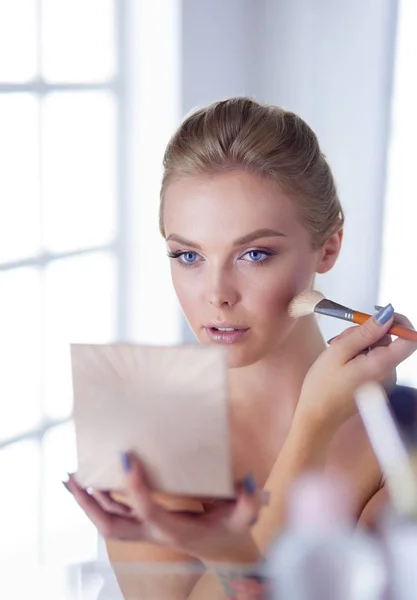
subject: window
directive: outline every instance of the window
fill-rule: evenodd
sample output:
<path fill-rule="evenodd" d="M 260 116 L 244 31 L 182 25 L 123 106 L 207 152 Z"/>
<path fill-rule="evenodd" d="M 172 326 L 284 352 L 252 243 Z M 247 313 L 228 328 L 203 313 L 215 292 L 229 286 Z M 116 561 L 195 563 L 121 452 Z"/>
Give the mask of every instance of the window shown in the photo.
<path fill-rule="evenodd" d="M 413 0 L 400 0 L 399 5 L 394 72 L 394 87 L 392 108 L 391 131 L 388 158 L 388 175 L 384 218 L 383 247 L 380 293 L 380 304 L 392 303 L 397 311 L 408 316 L 417 328 L 417 286 L 415 272 L 415 259 L 417 252 L 414 245 L 415 237 L 415 225 L 417 218 L 417 206 L 415 188 L 415 151 L 417 135 L 417 82 L 415 64 L 415 57 L 417 53 L 417 39 L 415 33 L 417 22 L 417 3 Z M 417 388 L 417 358 L 415 354 L 398 368 L 399 381 Z"/>
<path fill-rule="evenodd" d="M 104 342 L 126 337 L 126 292 L 123 241 L 125 237 L 124 136 L 125 86 L 123 62 L 124 3 L 113 0 L 0 0 L 0 365 L 0 480 L 7 483 L 2 495 L 0 561 L 59 562 L 86 560 L 96 556 L 96 532 L 60 483 L 75 462 L 71 413 L 71 386 L 68 357 L 70 341 Z"/>

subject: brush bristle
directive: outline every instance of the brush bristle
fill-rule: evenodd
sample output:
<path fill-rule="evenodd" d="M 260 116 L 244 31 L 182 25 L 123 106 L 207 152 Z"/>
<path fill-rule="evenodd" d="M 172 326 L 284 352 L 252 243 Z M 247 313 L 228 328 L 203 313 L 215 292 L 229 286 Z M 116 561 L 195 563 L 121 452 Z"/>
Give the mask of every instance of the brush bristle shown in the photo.
<path fill-rule="evenodd" d="M 290 303 L 288 311 L 290 316 L 295 319 L 302 317 L 313 313 L 315 308 L 319 302 L 325 298 L 321 292 L 314 290 L 308 290 L 303 292 L 294 298 Z"/>

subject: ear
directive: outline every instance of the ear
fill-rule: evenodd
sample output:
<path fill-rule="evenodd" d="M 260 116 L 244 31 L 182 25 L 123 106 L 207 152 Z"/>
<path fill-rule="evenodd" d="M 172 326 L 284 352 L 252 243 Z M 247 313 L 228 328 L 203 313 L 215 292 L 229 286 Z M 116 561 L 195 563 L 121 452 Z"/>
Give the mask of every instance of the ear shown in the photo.
<path fill-rule="evenodd" d="M 343 236 L 343 229 L 340 230 L 334 234 L 328 239 L 320 250 L 318 257 L 318 261 L 316 267 L 316 272 L 320 274 L 328 272 L 334 265 L 339 255 L 341 248 Z"/>

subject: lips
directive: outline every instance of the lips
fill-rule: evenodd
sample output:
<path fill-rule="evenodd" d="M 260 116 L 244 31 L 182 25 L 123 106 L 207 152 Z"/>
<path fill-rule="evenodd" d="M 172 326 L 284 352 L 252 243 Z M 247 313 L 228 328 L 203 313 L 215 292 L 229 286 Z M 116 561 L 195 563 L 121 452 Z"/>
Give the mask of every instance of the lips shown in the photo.
<path fill-rule="evenodd" d="M 216 323 L 211 323 L 205 326 L 205 329 L 211 341 L 215 343 L 226 344 L 234 344 L 243 340 L 248 335 L 249 328 L 231 323 L 224 323 L 214 322 Z"/>

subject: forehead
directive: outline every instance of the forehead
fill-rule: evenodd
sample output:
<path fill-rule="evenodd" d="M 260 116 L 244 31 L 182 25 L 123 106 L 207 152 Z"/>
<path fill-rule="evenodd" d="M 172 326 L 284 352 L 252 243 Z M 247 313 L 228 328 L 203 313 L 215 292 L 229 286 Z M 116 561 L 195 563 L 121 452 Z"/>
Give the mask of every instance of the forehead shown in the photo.
<path fill-rule="evenodd" d="M 277 184 L 250 173 L 236 171 L 208 176 L 186 177 L 171 183 L 166 189 L 164 199 L 164 216 L 165 232 L 167 236 L 173 233 L 199 241 L 216 238 L 220 240 L 235 239 L 254 230 L 266 228 L 275 228 L 288 236 L 300 235 L 305 231 L 296 215 L 294 203 L 280 188 Z"/>

